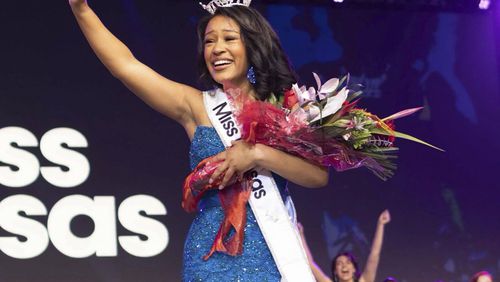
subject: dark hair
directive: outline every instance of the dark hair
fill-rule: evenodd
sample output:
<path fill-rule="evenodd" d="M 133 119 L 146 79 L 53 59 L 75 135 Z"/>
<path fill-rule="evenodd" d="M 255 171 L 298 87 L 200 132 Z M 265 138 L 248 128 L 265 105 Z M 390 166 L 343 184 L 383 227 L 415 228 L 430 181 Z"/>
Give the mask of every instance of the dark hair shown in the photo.
<path fill-rule="evenodd" d="M 283 95 L 284 90 L 290 89 L 292 84 L 297 82 L 296 76 L 290 65 L 282 47 L 278 37 L 270 25 L 259 12 L 252 8 L 243 6 L 235 6 L 231 7 L 219 7 L 213 15 L 210 15 L 200 20 L 197 31 L 198 39 L 198 50 L 199 54 L 198 65 L 201 80 L 220 87 L 221 85 L 213 80 L 207 68 L 204 58 L 204 34 L 209 21 L 216 16 L 222 16 L 230 18 L 239 25 L 243 42 L 245 47 L 249 66 L 253 66 L 255 72 L 256 82 L 253 86 L 259 100 L 266 100 L 272 92 L 276 97 Z"/>
<path fill-rule="evenodd" d="M 348 252 L 344 252 L 337 254 L 332 261 L 331 268 L 333 280 L 334 282 L 338 282 L 338 277 L 337 277 L 335 272 L 337 259 L 342 256 L 344 256 L 348 258 L 353 265 L 355 269 L 354 277 L 354 281 L 358 281 L 360 277 L 360 275 L 358 263 L 355 257 L 352 253 Z"/>

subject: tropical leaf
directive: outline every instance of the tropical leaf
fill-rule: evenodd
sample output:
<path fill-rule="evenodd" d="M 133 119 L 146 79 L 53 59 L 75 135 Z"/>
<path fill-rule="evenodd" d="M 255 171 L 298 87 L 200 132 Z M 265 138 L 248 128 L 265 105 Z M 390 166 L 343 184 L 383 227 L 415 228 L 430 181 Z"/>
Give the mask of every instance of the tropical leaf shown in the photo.
<path fill-rule="evenodd" d="M 394 134 L 391 134 L 388 132 L 379 128 L 375 128 L 371 130 L 372 132 L 373 133 L 378 134 L 391 136 L 392 135 L 398 138 L 400 138 L 416 142 L 422 144 L 440 151 L 444 152 L 444 150 L 440 148 L 430 144 L 424 141 L 414 137 L 410 135 L 395 131 L 391 132 Z"/>
<path fill-rule="evenodd" d="M 271 92 L 270 96 L 268 97 L 267 102 L 271 103 L 271 104 L 275 105 L 279 102 L 278 101 L 275 95 L 273 95 L 275 94 Z"/>
<path fill-rule="evenodd" d="M 347 99 L 348 102 L 350 102 L 355 99 L 362 95 L 364 93 L 361 90 L 356 92 L 355 92 L 349 95 Z"/>
<path fill-rule="evenodd" d="M 375 147 L 373 150 L 377 152 L 389 153 L 394 152 L 399 150 L 399 148 L 397 147 Z"/>
<path fill-rule="evenodd" d="M 404 110 L 396 113 L 388 117 L 381 119 L 383 121 L 393 120 L 407 116 L 412 114 L 424 108 L 422 107 L 416 107 L 418 108 L 413 108 Z"/>
<path fill-rule="evenodd" d="M 345 86 L 349 83 L 347 83 L 348 79 L 348 75 L 346 75 L 340 79 L 339 83 L 339 87 L 344 86 Z"/>

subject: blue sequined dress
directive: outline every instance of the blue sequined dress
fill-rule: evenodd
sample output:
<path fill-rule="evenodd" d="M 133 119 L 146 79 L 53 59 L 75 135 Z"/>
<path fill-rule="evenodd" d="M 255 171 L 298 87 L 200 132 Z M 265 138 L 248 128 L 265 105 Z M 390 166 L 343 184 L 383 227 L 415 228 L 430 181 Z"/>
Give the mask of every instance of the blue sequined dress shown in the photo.
<path fill-rule="evenodd" d="M 211 191 L 200 201 L 197 214 L 188 233 L 184 248 L 183 269 L 183 282 L 204 281 L 210 281 L 223 282 L 227 281 L 270 282 L 279 282 L 281 277 L 256 221 L 255 216 L 247 204 L 247 221 L 245 229 L 244 246 L 243 255 L 235 257 L 215 252 L 209 260 L 205 261 L 201 258 L 209 252 L 223 217 L 223 213 L 216 191 Z M 203 159 L 223 151 L 224 147 L 213 127 L 200 126 L 196 128 L 190 150 L 190 165 L 192 170 Z M 276 181 L 284 198 L 286 191 L 286 182 L 283 178 L 275 176 Z"/>

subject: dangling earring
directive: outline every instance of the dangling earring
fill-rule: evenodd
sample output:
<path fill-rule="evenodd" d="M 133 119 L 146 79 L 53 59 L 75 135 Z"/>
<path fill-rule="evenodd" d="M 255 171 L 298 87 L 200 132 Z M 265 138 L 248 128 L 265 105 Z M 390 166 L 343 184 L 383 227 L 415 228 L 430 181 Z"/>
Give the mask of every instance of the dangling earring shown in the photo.
<path fill-rule="evenodd" d="M 249 82 L 253 85 L 255 85 L 256 81 L 255 71 L 254 70 L 253 66 L 249 68 L 247 72 L 247 78 Z"/>

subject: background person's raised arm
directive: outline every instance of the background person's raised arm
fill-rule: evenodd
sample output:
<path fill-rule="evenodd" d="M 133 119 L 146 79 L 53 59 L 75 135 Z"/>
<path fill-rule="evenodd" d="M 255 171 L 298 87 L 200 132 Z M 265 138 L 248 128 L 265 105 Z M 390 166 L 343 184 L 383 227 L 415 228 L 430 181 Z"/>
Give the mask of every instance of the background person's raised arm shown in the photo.
<path fill-rule="evenodd" d="M 391 218 L 390 219 L 390 214 L 388 210 L 384 210 L 380 215 L 378 220 L 375 234 L 374 238 L 372 242 L 371 250 L 367 260 L 366 266 L 360 278 L 360 282 L 374 282 L 376 277 L 383 241 L 384 233 L 384 228 L 386 224 L 390 222 Z"/>

